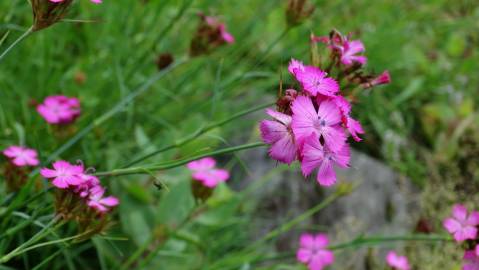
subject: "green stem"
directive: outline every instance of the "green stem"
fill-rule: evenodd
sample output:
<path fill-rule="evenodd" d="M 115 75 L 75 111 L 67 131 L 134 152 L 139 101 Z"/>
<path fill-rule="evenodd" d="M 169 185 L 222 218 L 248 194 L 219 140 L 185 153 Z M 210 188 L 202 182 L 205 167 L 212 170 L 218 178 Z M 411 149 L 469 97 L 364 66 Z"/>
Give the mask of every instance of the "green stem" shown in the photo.
<path fill-rule="evenodd" d="M 0 63 L 6 55 L 19 43 L 27 37 L 33 32 L 33 26 L 32 26 L 26 31 L 11 44 L 0 56 Z"/>
<path fill-rule="evenodd" d="M 178 160 L 164 164 L 160 164 L 148 166 L 140 167 L 135 167 L 122 169 L 118 169 L 110 171 L 104 172 L 95 173 L 96 176 L 117 176 L 121 175 L 142 174 L 147 174 L 147 171 L 156 171 L 169 169 L 184 165 L 192 161 L 205 157 L 223 154 L 231 153 L 252 148 L 267 146 L 268 145 L 261 142 L 254 143 L 246 144 L 233 147 L 226 148 L 202 154 L 191 157 Z"/>
<path fill-rule="evenodd" d="M 264 104 L 237 113 L 228 118 L 215 122 L 201 128 L 192 134 L 185 137 L 170 145 L 164 147 L 158 150 L 154 151 L 134 160 L 123 167 L 126 168 L 136 164 L 163 152 L 176 148 L 180 147 L 194 140 L 200 136 L 213 129 L 219 127 L 228 123 L 236 119 L 249 114 L 271 106 L 276 103 L 268 103 Z"/>
<path fill-rule="evenodd" d="M 94 128 L 101 125 L 117 113 L 121 111 L 124 107 L 130 103 L 136 98 L 145 92 L 157 81 L 162 78 L 171 71 L 181 65 L 187 62 L 187 58 L 179 60 L 169 67 L 153 76 L 147 81 L 143 84 L 137 89 L 121 100 L 112 108 L 108 111 L 99 117 L 94 121 L 85 127 L 78 133 L 64 144 L 47 158 L 46 163 L 50 163 L 52 161 L 65 151 L 67 150 L 81 139 L 86 135 Z"/>
<path fill-rule="evenodd" d="M 0 264 L 6 263 L 7 262 L 11 259 L 19 254 L 23 253 L 25 249 L 28 249 L 28 246 L 36 242 L 44 237 L 50 233 L 50 231 L 51 227 L 55 225 L 60 219 L 60 217 L 59 216 L 55 216 L 51 221 L 36 234 L 31 238 L 13 250 L 9 253 L 0 258 Z"/>
<path fill-rule="evenodd" d="M 265 236 L 251 245 L 248 249 L 253 249 L 272 239 L 273 239 L 282 234 L 287 232 L 293 228 L 297 225 L 313 215 L 326 207 L 340 197 L 344 195 L 343 193 L 339 192 L 335 192 L 320 203 L 293 219 L 270 232 Z"/>
<path fill-rule="evenodd" d="M 388 236 L 380 236 L 360 237 L 350 241 L 334 245 L 330 245 L 327 249 L 336 251 L 348 248 L 355 247 L 367 246 L 378 245 L 391 242 L 395 242 L 399 241 L 406 242 L 412 241 L 429 242 L 439 242 L 454 241 L 450 236 L 437 235 L 417 234 L 415 235 L 410 235 Z M 286 252 L 270 256 L 256 259 L 251 263 L 260 263 L 268 261 L 272 261 L 286 259 L 291 259 L 296 256 L 296 252 Z"/>

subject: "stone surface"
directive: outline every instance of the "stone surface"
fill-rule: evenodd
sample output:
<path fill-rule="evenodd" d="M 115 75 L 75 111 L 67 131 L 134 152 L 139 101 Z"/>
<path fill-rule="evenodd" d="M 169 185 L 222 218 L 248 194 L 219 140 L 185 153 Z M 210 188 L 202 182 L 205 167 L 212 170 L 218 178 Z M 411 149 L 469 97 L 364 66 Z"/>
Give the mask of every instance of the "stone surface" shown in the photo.
<path fill-rule="evenodd" d="M 346 170 L 337 170 L 340 182 L 351 182 L 357 185 L 355 191 L 349 195 L 338 199 L 326 208 L 291 231 L 279 238 L 275 246 L 278 251 L 294 251 L 297 247 L 299 234 L 304 231 L 316 231 L 327 232 L 331 239 L 332 244 L 349 241 L 361 235 L 398 235 L 405 234 L 413 228 L 419 211 L 418 202 L 418 193 L 408 181 L 380 162 L 353 150 L 351 163 L 352 167 Z M 264 184 L 256 183 L 259 187 L 255 188 L 254 195 L 260 198 L 256 206 L 254 230 L 258 237 L 299 215 L 322 201 L 327 196 L 334 191 L 335 187 L 329 188 L 321 188 L 315 181 L 314 176 L 306 180 L 301 174 L 298 165 L 288 168 L 283 165 L 279 165 L 268 157 L 266 148 L 259 148 L 241 153 L 241 158 L 247 162 L 249 169 L 248 175 L 238 184 L 237 188 L 251 185 L 258 181 L 264 181 Z M 386 247 L 369 250 L 365 248 L 359 250 L 339 252 L 333 269 L 383 269 L 370 265 L 382 265 L 385 252 L 389 249 L 399 247 L 397 243 Z M 369 258 L 376 258 L 376 262 L 371 262 Z M 367 256 L 371 251 L 375 256 Z"/>

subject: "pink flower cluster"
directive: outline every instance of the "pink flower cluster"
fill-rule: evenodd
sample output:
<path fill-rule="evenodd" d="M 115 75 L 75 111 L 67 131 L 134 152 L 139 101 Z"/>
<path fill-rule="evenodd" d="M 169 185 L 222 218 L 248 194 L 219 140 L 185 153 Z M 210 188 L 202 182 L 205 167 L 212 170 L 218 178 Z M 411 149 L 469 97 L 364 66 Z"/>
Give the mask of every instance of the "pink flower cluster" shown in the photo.
<path fill-rule="evenodd" d="M 300 237 L 300 246 L 296 253 L 296 257 L 298 261 L 307 265 L 310 270 L 321 270 L 325 267 L 334 263 L 335 258 L 333 252 L 327 249 L 329 242 L 327 235 L 323 234 L 318 234 L 314 235 L 308 234 L 302 234 Z"/>
<path fill-rule="evenodd" d="M 224 182 L 228 180 L 230 176 L 228 171 L 223 169 L 216 169 L 216 162 L 212 157 L 208 157 L 193 161 L 187 164 L 187 168 L 192 171 L 192 178 L 195 180 L 201 182 L 205 186 L 209 188 L 215 188 L 219 183 Z"/>
<path fill-rule="evenodd" d="M 269 153 L 272 158 L 283 163 L 290 164 L 296 160 L 300 161 L 303 174 L 307 176 L 317 169 L 317 180 L 320 185 L 330 186 L 336 183 L 335 165 L 342 168 L 349 168 L 350 150 L 347 140 L 350 135 L 355 141 L 361 141 L 360 134 L 365 133 L 360 123 L 351 116 L 352 105 L 346 97 L 346 93 L 340 92 L 340 84 L 348 88 L 354 88 L 358 87 L 367 88 L 380 84 L 389 83 L 390 77 L 387 71 L 377 77 L 370 75 L 364 75 L 360 68 L 366 63 L 366 57 L 358 54 L 364 51 L 364 45 L 358 40 L 351 41 L 334 30 L 329 37 L 313 37 L 313 41 L 319 41 L 328 44 L 331 53 L 329 63 L 316 63 L 316 65 L 306 65 L 299 61 L 294 59 L 289 63 L 288 70 L 294 79 L 295 87 L 285 91 L 285 95 L 279 98 L 277 102 L 277 111 L 269 109 L 265 112 L 274 119 L 270 120 L 263 120 L 260 124 L 261 135 L 264 142 L 271 145 Z M 338 74 L 336 79 L 327 74 L 334 67 L 334 74 Z M 322 65 L 326 69 L 320 69 Z M 312 50 L 317 48 L 313 46 Z"/>
<path fill-rule="evenodd" d="M 304 176 L 311 174 L 314 169 L 318 169 L 317 180 L 321 185 L 330 186 L 336 182 L 336 176 L 332 166 L 337 165 L 344 168 L 348 167 L 350 156 L 349 146 L 346 141 L 348 136 L 344 130 L 348 130 L 355 140 L 360 141 L 358 134 L 364 133 L 360 123 L 350 116 L 351 105 L 343 96 L 339 95 L 339 84 L 332 78 L 328 77 L 325 72 L 314 66 L 307 66 L 294 59 L 290 63 L 288 69 L 298 82 L 302 90 L 299 94 L 294 88 L 289 90 L 290 95 L 293 99 L 290 106 L 292 116 L 278 111 L 267 110 L 267 113 L 275 120 L 264 120 L 259 124 L 263 141 L 271 145 L 269 153 L 272 158 L 281 162 L 290 164 L 295 160 L 300 160 Z"/>
<path fill-rule="evenodd" d="M 112 208 L 119 204 L 119 200 L 113 196 L 104 197 L 105 189 L 102 187 L 98 178 L 92 175 L 86 174 L 83 164 L 73 165 L 66 161 L 61 160 L 53 163 L 53 169 L 43 168 L 40 170 L 40 174 L 47 179 L 52 179 L 52 184 L 62 190 L 68 190 L 72 191 L 80 197 L 85 199 L 87 205 L 101 213 L 107 212 Z"/>
<path fill-rule="evenodd" d="M 13 164 L 18 167 L 37 166 L 39 165 L 39 161 L 37 152 L 36 150 L 20 146 L 10 146 L 3 151 L 3 153 L 11 162 Z"/>
<path fill-rule="evenodd" d="M 61 95 L 57 95 L 55 96 L 50 96 L 45 99 L 43 103 L 37 106 L 37 112 L 50 124 L 56 124 L 54 125 L 63 124 L 69 124 L 75 121 L 78 116 L 80 116 L 81 111 L 80 108 L 80 101 L 76 98 L 72 97 L 72 98 Z"/>
<path fill-rule="evenodd" d="M 386 261 L 389 266 L 392 267 L 393 270 L 410 270 L 411 268 L 408 261 L 407 257 L 398 255 L 395 251 L 389 251 L 386 257 Z"/>
<path fill-rule="evenodd" d="M 475 211 L 468 212 L 468 210 L 465 206 L 460 204 L 453 205 L 452 216 L 447 218 L 443 221 L 443 225 L 446 230 L 453 236 L 457 243 L 462 243 L 465 241 L 469 242 L 467 246 L 477 246 L 472 250 L 466 250 L 464 254 L 463 261 L 463 270 L 479 270 L 479 245 L 476 245 L 478 239 L 479 216 L 479 212 Z"/>
<path fill-rule="evenodd" d="M 89 0 L 93 3 L 98 4 L 102 3 L 102 0 Z M 48 0 L 51 2 L 58 3 L 60 3 L 66 0 Z"/>

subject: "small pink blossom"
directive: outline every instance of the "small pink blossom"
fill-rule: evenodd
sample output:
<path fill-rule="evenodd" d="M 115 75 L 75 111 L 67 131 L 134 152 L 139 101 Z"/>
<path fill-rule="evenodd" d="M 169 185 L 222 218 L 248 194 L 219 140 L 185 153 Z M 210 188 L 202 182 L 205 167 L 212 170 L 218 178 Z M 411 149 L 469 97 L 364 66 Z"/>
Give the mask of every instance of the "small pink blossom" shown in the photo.
<path fill-rule="evenodd" d="M 80 176 L 83 175 L 84 170 L 83 165 L 73 165 L 66 161 L 61 160 L 53 163 L 53 169 L 43 168 L 40 170 L 40 174 L 44 177 L 49 179 L 53 179 L 52 184 L 57 187 L 61 189 L 65 189 L 71 186 L 77 186 L 83 183 L 84 179 Z"/>
<path fill-rule="evenodd" d="M 119 203 L 119 199 L 113 196 L 103 197 L 105 190 L 104 188 L 98 185 L 97 185 L 90 190 L 90 194 L 88 198 L 87 205 L 97 210 L 102 213 L 108 212 L 113 207 L 117 206 Z"/>
<path fill-rule="evenodd" d="M 235 38 L 232 34 L 228 32 L 225 24 L 220 22 L 216 17 L 210 16 L 204 16 L 204 19 L 208 26 L 209 26 L 218 30 L 220 34 L 220 35 L 224 42 L 231 44 L 235 42 Z"/>
<path fill-rule="evenodd" d="M 318 168 L 317 180 L 320 185 L 326 186 L 330 186 L 336 183 L 336 174 L 334 170 L 334 166 L 335 164 L 343 168 L 349 167 L 350 155 L 349 145 L 345 144 L 336 152 L 331 151 L 327 146 L 322 146 L 318 138 L 313 134 L 308 138 L 306 139 L 301 153 L 302 157 L 301 166 L 303 174 L 306 176 L 310 175 L 314 169 Z"/>
<path fill-rule="evenodd" d="M 371 81 L 371 86 L 375 86 L 385 84 L 389 84 L 391 81 L 391 77 L 389 73 L 389 71 L 385 70 L 387 71 L 385 71 Z"/>
<path fill-rule="evenodd" d="M 11 146 L 6 149 L 3 152 L 4 155 L 9 158 L 11 162 L 15 165 L 19 167 L 31 166 L 35 166 L 39 165 L 38 155 L 36 151 L 36 150 L 20 146 Z"/>
<path fill-rule="evenodd" d="M 386 257 L 386 260 L 387 264 L 395 270 L 410 270 L 410 266 L 407 257 L 397 255 L 396 252 L 392 251 L 389 251 Z"/>
<path fill-rule="evenodd" d="M 350 65 L 355 62 L 363 65 L 366 63 L 367 59 L 366 57 L 361 55 L 356 55 L 358 54 L 365 51 L 365 48 L 362 42 L 359 40 L 348 41 L 348 40 L 349 39 L 345 38 L 342 45 L 341 62 L 345 65 Z"/>
<path fill-rule="evenodd" d="M 342 148 L 346 140 L 346 136 L 344 130 L 340 127 L 341 119 L 341 112 L 337 105 L 332 100 L 325 100 L 319 103 L 319 106 L 317 112 L 311 99 L 304 96 L 298 96 L 292 104 L 292 110 L 293 114 L 292 119 L 292 129 L 296 137 L 296 141 L 302 144 L 304 139 L 313 134 L 318 138 L 322 137 L 329 149 L 336 151 Z"/>
<path fill-rule="evenodd" d="M 334 96 L 339 90 L 339 85 L 334 79 L 327 77 L 327 73 L 314 66 L 305 66 L 302 70 L 298 67 L 293 69 L 296 78 L 301 85 L 303 90 L 314 96 L 321 94 L 327 96 Z"/>
<path fill-rule="evenodd" d="M 296 256 L 298 261 L 307 265 L 310 270 L 321 270 L 325 267 L 329 265 L 333 264 L 335 258 L 333 252 L 327 249 L 329 242 L 327 235 L 323 234 L 312 235 L 310 234 L 302 234 L 300 237 L 300 246 L 297 252 Z"/>
<path fill-rule="evenodd" d="M 212 188 L 216 187 L 219 183 L 224 182 L 229 179 L 230 176 L 228 171 L 223 169 L 219 169 L 215 168 L 216 162 L 213 158 L 207 157 L 195 161 L 189 162 L 186 167 L 192 171 L 192 179 L 199 181 L 204 184 L 203 185 L 207 187 Z"/>
<path fill-rule="evenodd" d="M 469 215 L 467 208 L 460 204 L 456 204 L 453 208 L 452 213 L 452 217 L 447 218 L 443 221 L 443 225 L 446 230 L 453 235 L 455 240 L 458 242 L 462 242 L 469 239 L 474 240 L 477 236 L 477 227 L 479 224 L 479 212 L 473 210 Z"/>
<path fill-rule="evenodd" d="M 37 106 L 37 110 L 40 115 L 50 124 L 68 124 L 74 121 L 80 114 L 80 101 L 76 98 L 71 98 L 64 96 L 59 95 L 57 96 L 50 96 L 45 99 L 43 103 Z"/>
<path fill-rule="evenodd" d="M 296 158 L 297 154 L 297 148 L 291 127 L 291 116 L 275 111 L 268 109 L 267 114 L 274 118 L 274 121 L 268 120 L 263 120 L 260 125 L 260 129 L 262 138 L 264 142 L 272 145 L 269 151 L 270 156 L 274 159 L 287 164 L 291 164 Z"/>
<path fill-rule="evenodd" d="M 465 251 L 463 258 L 463 263 L 462 270 L 479 270 L 479 256 L 476 251 L 468 250 L 469 251 Z"/>

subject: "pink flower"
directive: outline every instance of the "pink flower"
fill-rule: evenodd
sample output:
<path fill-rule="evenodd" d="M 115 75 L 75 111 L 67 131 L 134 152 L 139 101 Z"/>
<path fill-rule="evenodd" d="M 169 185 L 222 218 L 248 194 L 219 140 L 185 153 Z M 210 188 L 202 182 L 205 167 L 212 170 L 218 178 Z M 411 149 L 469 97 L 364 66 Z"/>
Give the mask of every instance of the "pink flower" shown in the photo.
<path fill-rule="evenodd" d="M 193 172 L 192 177 L 195 180 L 200 181 L 203 185 L 207 187 L 212 188 L 216 187 L 219 183 L 223 182 L 229 179 L 229 172 L 225 170 L 221 169 L 215 169 L 216 162 L 212 157 L 207 157 L 195 161 L 189 162 L 186 167 Z"/>
<path fill-rule="evenodd" d="M 477 246 L 476 244 L 475 250 L 476 256 L 478 256 L 479 258 L 479 243 Z"/>
<path fill-rule="evenodd" d="M 97 185 L 90 190 L 90 195 L 88 198 L 88 203 L 87 201 L 88 206 L 89 206 L 97 210 L 102 213 L 108 212 L 113 207 L 117 206 L 119 203 L 119 199 L 113 196 L 103 197 L 104 193 L 105 193 L 105 189 L 98 185 Z"/>
<path fill-rule="evenodd" d="M 346 37 L 343 43 L 341 58 L 341 62 L 345 65 L 351 65 L 354 61 L 363 65 L 366 63 L 367 59 L 366 57 L 361 55 L 357 55 L 357 54 L 365 51 L 365 49 L 363 43 L 359 40 L 348 41 L 348 40 Z"/>
<path fill-rule="evenodd" d="M 292 104 L 292 110 L 293 114 L 292 119 L 292 129 L 296 138 L 296 142 L 302 144 L 304 139 L 313 134 L 319 139 L 321 135 L 329 149 L 336 151 L 342 148 L 346 140 L 346 136 L 343 130 L 339 124 L 341 123 L 341 112 L 337 105 L 332 100 L 325 100 L 319 103 L 318 111 L 317 112 L 310 98 L 303 96 L 298 96 Z"/>
<path fill-rule="evenodd" d="M 466 207 L 460 204 L 456 204 L 453 208 L 452 213 L 452 217 L 446 218 L 443 223 L 444 228 L 455 237 L 453 238 L 458 242 L 462 242 L 468 239 L 474 240 L 477 236 L 477 228 L 475 227 L 479 225 L 479 212 L 473 211 L 468 215 L 468 211 Z"/>
<path fill-rule="evenodd" d="M 462 270 L 479 270 L 479 255 L 474 251 L 468 250 L 470 251 L 465 251 L 463 258 L 463 265 Z"/>
<path fill-rule="evenodd" d="M 386 261 L 389 266 L 396 270 L 410 270 L 410 266 L 407 257 L 397 255 L 396 252 L 392 251 L 389 251 L 386 257 Z"/>
<path fill-rule="evenodd" d="M 80 101 L 76 98 L 71 98 L 64 96 L 58 95 L 60 96 L 50 96 L 45 99 L 43 103 L 37 106 L 37 111 L 48 123 L 53 124 L 68 124 L 74 121 L 80 114 Z"/>
<path fill-rule="evenodd" d="M 69 188 L 67 187 L 71 186 L 77 186 L 83 183 L 84 181 L 81 176 L 84 170 L 82 165 L 73 165 L 66 161 L 61 160 L 53 163 L 53 169 L 43 168 L 40 170 L 40 174 L 44 177 L 53 179 L 52 184 L 61 189 Z"/>
<path fill-rule="evenodd" d="M 391 78 L 389 72 L 389 71 L 385 70 L 387 71 L 385 71 L 371 81 L 371 86 L 375 86 L 384 84 L 388 84 L 391 82 Z"/>
<path fill-rule="evenodd" d="M 331 151 L 327 146 L 322 146 L 318 138 L 314 134 L 306 139 L 301 153 L 302 155 L 302 159 L 301 166 L 303 174 L 306 176 L 310 175 L 315 168 L 318 168 L 317 180 L 320 185 L 326 186 L 330 186 L 336 183 L 336 175 L 333 167 L 335 163 L 340 167 L 345 168 L 349 167 L 350 155 L 349 145 L 345 144 L 336 152 Z"/>
<path fill-rule="evenodd" d="M 13 164 L 19 167 L 31 166 L 35 166 L 39 165 L 38 155 L 36 151 L 35 150 L 20 146 L 11 146 L 9 147 L 3 151 L 3 154 L 10 159 Z"/>
<path fill-rule="evenodd" d="M 334 263 L 334 256 L 333 252 L 327 249 L 329 241 L 327 235 L 323 234 L 312 235 L 310 234 L 302 234 L 300 238 L 300 246 L 297 252 L 296 256 L 298 261 L 307 265 L 310 270 L 321 270 L 325 267 Z"/>
<path fill-rule="evenodd" d="M 220 24 L 219 27 L 219 29 L 221 36 L 225 42 L 231 44 L 235 42 L 235 39 L 232 34 L 227 31 L 226 29 L 226 25 L 224 24 Z"/>
<path fill-rule="evenodd" d="M 305 66 L 301 71 L 301 67 L 292 68 L 295 76 L 298 81 L 301 85 L 304 90 L 305 91 L 314 96 L 321 94 L 327 96 L 334 96 L 339 90 L 339 85 L 334 79 L 327 77 L 327 73 L 314 66 Z"/>
<path fill-rule="evenodd" d="M 270 156 L 274 159 L 287 164 L 291 164 L 296 158 L 297 154 L 297 149 L 292 132 L 291 127 L 291 116 L 275 111 L 269 109 L 265 112 L 276 120 L 273 121 L 269 120 L 263 120 L 260 125 L 260 129 L 262 138 L 264 142 L 272 145 L 269 151 Z"/>
<path fill-rule="evenodd" d="M 359 134 L 364 134 L 364 131 L 359 121 L 356 120 L 348 116 L 346 119 L 346 127 L 353 138 L 354 140 L 358 142 L 362 140 L 358 135 Z"/>
<path fill-rule="evenodd" d="M 86 174 L 81 174 L 78 176 L 82 179 L 82 183 L 76 186 L 75 186 L 74 190 L 79 196 L 83 198 L 88 196 L 90 194 L 90 190 L 95 187 L 99 185 L 100 185 L 100 183 L 99 179 L 95 176 L 90 175 Z"/>

